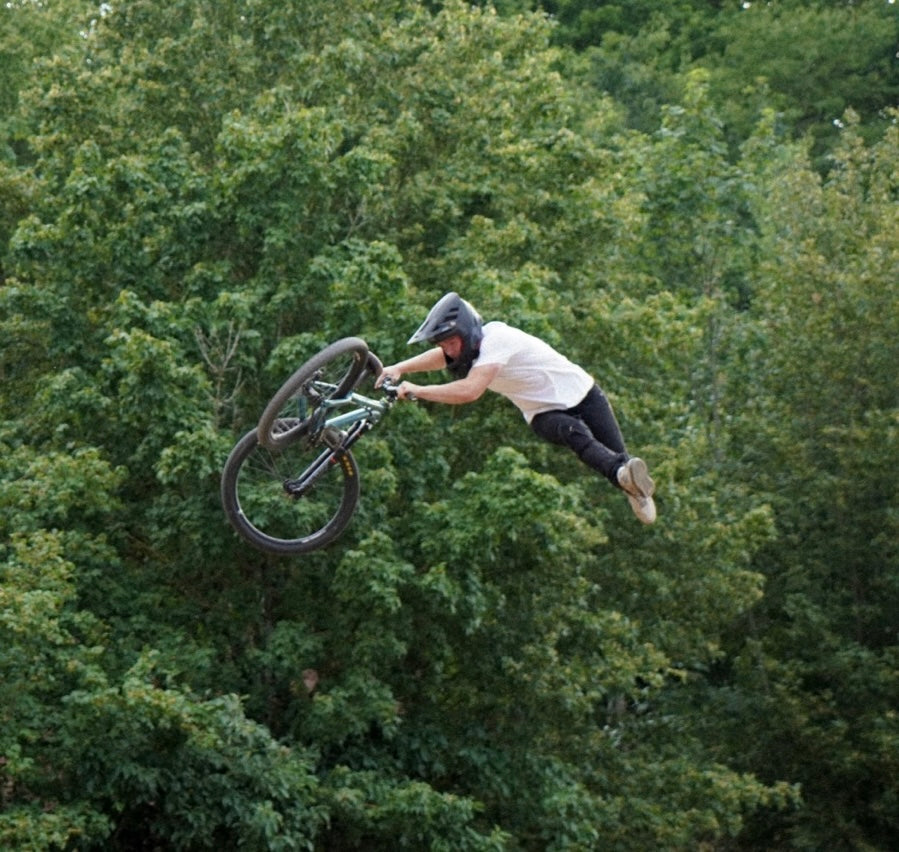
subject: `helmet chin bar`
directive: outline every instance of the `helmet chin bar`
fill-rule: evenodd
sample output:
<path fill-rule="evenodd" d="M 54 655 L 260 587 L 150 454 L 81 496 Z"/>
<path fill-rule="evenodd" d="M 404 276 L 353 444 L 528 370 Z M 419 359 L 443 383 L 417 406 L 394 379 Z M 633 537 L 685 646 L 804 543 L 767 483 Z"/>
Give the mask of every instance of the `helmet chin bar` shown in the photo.
<path fill-rule="evenodd" d="M 463 340 L 463 347 L 462 351 L 458 357 L 453 359 L 446 357 L 446 368 L 455 379 L 461 379 L 466 377 L 478 356 L 480 347 L 480 339 L 476 346 L 471 346 L 468 342 Z"/>

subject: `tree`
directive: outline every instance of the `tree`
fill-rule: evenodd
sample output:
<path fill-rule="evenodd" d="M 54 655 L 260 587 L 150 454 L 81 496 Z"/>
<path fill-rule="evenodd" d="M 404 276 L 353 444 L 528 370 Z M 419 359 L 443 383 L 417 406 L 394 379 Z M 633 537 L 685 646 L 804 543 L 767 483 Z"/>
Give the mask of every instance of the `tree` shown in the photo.
<path fill-rule="evenodd" d="M 840 123 L 845 110 L 852 109 L 862 120 L 858 130 L 869 140 L 877 139 L 890 125 L 884 110 L 895 105 L 899 89 L 895 57 L 896 10 L 890 3 L 862 2 L 748 4 L 723 15 L 716 36 L 719 47 L 702 60 L 712 71 L 715 96 L 734 139 L 745 140 L 758 116 L 758 98 L 745 96 L 754 86 L 764 86 L 766 104 L 780 109 L 785 126 L 797 137 L 807 133 L 814 139 L 813 155 L 820 170 L 828 167 L 826 156 L 838 141 Z"/>
<path fill-rule="evenodd" d="M 169 847 L 342 848 L 692 848 L 795 830 L 795 838 L 819 836 L 828 799 L 855 811 L 828 786 L 807 808 L 791 786 L 829 730 L 801 716 L 809 685 L 838 655 L 853 703 L 875 694 L 870 730 L 825 767 L 891 768 L 875 749 L 891 742 L 889 645 L 889 536 L 876 546 L 887 567 L 869 587 L 860 571 L 861 538 L 845 541 L 860 596 L 830 601 L 813 584 L 828 574 L 827 500 L 806 517 L 782 463 L 827 449 L 846 465 L 840 480 L 859 530 L 891 529 L 892 517 L 875 499 L 881 484 L 848 475 L 892 422 L 879 346 L 842 353 L 833 330 L 871 321 L 881 344 L 895 339 L 888 296 L 867 287 L 894 270 L 890 148 L 848 143 L 843 180 L 821 185 L 791 147 L 761 133 L 735 163 L 706 79 L 692 74 L 655 135 L 627 131 L 620 106 L 561 73 L 573 67 L 545 16 L 452 4 L 383 3 L 131 3 L 114 8 L 27 83 L 20 107 L 35 168 L 8 165 L 2 187 L 28 202 L 9 214 L 0 324 L 3 569 L 4 783 L 4 840 L 126 848 L 140 835 Z M 557 448 L 538 443 L 501 398 L 467 409 L 397 405 L 388 424 L 359 443 L 364 499 L 352 526 L 334 547 L 296 562 L 275 560 L 244 545 L 227 528 L 217 498 L 217 475 L 227 451 L 290 369 L 334 338 L 358 333 L 384 358 L 398 356 L 427 305 L 454 285 L 485 310 L 547 337 L 596 373 L 613 397 L 633 446 L 653 460 L 663 522 L 649 531 L 635 524 L 626 501 Z M 812 330 L 838 365 L 853 416 L 835 441 L 825 407 L 813 407 L 817 378 L 794 364 L 804 351 L 797 306 L 809 304 L 820 263 L 847 302 L 825 303 Z M 764 744 L 788 733 L 796 745 L 774 769 L 737 743 L 731 707 Z M 876 834 L 891 818 L 887 791 L 871 808 L 864 837 Z M 804 412 L 787 436 L 773 435 L 755 411 L 792 422 L 794 406 Z M 823 215 L 792 241 L 802 211 L 788 189 Z M 815 537 L 809 563 L 790 545 L 797 532 Z M 880 377 L 869 386 L 846 379 L 858 364 Z M 817 640 L 822 656 L 797 654 L 797 639 Z M 863 689 L 848 674 L 857 660 L 872 678 Z M 853 259 L 847 282 L 830 240 Z M 821 691 L 815 707 L 837 706 Z M 888 440 L 877 457 L 892 464 Z"/>
<path fill-rule="evenodd" d="M 895 664 L 896 561 L 895 483 L 884 473 L 896 464 L 896 405 L 894 371 L 897 331 L 894 171 L 898 153 L 895 123 L 878 144 L 867 148 L 849 114 L 829 179 L 818 178 L 803 153 L 767 158 L 769 173 L 753 203 L 764 246 L 757 287 L 766 311 L 749 354 L 759 369 L 759 386 L 735 435 L 757 488 L 768 494 L 777 516 L 778 538 L 760 552 L 758 566 L 767 576 L 766 595 L 753 614 L 749 633 L 733 649 L 732 674 L 717 700 L 738 702 L 735 737 L 756 743 L 743 765 L 801 781 L 805 806 L 784 821 L 761 820 L 747 843 L 840 844 L 843 848 L 888 846 L 897 822 L 888 785 L 869 782 L 893 773 Z M 753 143 L 757 157 L 772 140 L 762 132 Z"/>

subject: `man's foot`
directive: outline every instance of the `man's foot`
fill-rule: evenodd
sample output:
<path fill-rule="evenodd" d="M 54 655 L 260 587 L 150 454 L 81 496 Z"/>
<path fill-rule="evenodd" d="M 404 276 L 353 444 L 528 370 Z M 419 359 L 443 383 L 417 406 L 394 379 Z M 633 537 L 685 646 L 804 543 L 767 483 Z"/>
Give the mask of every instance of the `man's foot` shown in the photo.
<path fill-rule="evenodd" d="M 617 476 L 619 484 L 629 495 L 636 496 L 651 497 L 655 489 L 654 481 L 649 474 L 646 463 L 638 457 L 633 457 L 618 469 Z"/>
<path fill-rule="evenodd" d="M 652 497 L 636 497 L 626 493 L 626 495 L 632 509 L 639 520 L 645 524 L 652 524 L 656 519 L 656 509 L 654 501 Z"/>
<path fill-rule="evenodd" d="M 617 475 L 619 484 L 626 494 L 633 511 L 640 521 L 646 524 L 652 524 L 656 519 L 656 507 L 652 497 L 655 487 L 654 482 L 650 476 L 645 462 L 637 457 L 631 459 L 618 470 Z"/>

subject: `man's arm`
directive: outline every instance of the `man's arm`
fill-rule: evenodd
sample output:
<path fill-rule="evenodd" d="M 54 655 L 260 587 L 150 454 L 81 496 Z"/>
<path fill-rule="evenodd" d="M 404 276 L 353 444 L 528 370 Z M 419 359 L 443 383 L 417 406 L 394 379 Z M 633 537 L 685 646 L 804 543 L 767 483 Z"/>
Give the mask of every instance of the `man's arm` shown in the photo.
<path fill-rule="evenodd" d="M 440 370 L 446 367 L 446 360 L 441 347 L 435 347 L 431 349 L 398 363 L 384 367 L 375 385 L 380 386 L 384 379 L 388 377 L 397 382 L 403 374 Z"/>
<path fill-rule="evenodd" d="M 399 394 L 402 399 L 412 394 L 416 399 L 448 404 L 464 404 L 480 398 L 500 369 L 500 364 L 490 364 L 481 366 L 474 366 L 465 378 L 443 384 L 431 385 L 419 385 L 409 382 L 402 382 L 399 389 Z"/>

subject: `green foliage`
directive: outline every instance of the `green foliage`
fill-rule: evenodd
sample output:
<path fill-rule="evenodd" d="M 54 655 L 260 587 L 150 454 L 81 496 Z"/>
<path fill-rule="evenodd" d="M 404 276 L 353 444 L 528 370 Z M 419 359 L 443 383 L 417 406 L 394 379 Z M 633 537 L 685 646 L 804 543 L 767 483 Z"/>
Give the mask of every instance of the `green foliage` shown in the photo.
<path fill-rule="evenodd" d="M 866 117 L 866 136 L 874 140 L 889 126 L 883 109 L 895 106 L 899 88 L 895 57 L 895 36 L 899 14 L 893 4 L 869 0 L 861 3 L 751 3 L 723 16 L 715 41 L 722 47 L 706 59 L 713 71 L 717 101 L 734 137 L 742 140 L 748 136 L 758 108 L 759 96 L 745 96 L 755 86 L 765 87 L 765 103 L 781 110 L 785 124 L 796 134 L 809 133 L 815 141 L 814 154 L 819 157 L 833 148 L 844 111 L 851 109 Z"/>
<path fill-rule="evenodd" d="M 426 848 L 436 850 L 498 850 L 505 849 L 510 838 L 498 829 L 483 835 L 469 825 L 479 809 L 472 801 L 450 794 L 440 794 L 423 782 L 393 782 L 373 772 L 352 772 L 341 766 L 327 777 L 327 797 L 331 803 L 336 832 L 349 847 L 382 850 L 402 848 Z"/>
<path fill-rule="evenodd" d="M 750 135 L 761 108 L 774 106 L 782 113 L 784 132 L 814 137 L 816 165 L 822 170 L 837 138 L 842 113 L 852 108 L 865 118 L 863 132 L 870 141 L 879 137 L 890 124 L 883 111 L 895 105 L 899 84 L 895 54 L 896 4 L 879 0 L 857 2 L 810 0 L 780 0 L 776 2 L 710 3 L 691 0 L 626 0 L 617 3 L 580 0 L 538 0 L 524 5 L 545 10 L 558 21 L 555 41 L 574 47 L 581 56 L 574 73 L 585 74 L 599 91 L 611 94 L 625 109 L 629 125 L 648 133 L 658 128 L 665 106 L 681 99 L 688 73 L 697 67 L 710 70 L 712 98 L 726 127 L 728 140 L 734 147 Z"/>
<path fill-rule="evenodd" d="M 0 11 L 0 128 L 0 160 L 10 159 L 27 144 L 28 127 L 18 107 L 19 93 L 27 84 L 33 72 L 33 65 L 52 53 L 74 48 L 80 39 L 78 26 L 86 24 L 96 7 L 81 0 L 55 0 L 51 2 L 33 2 L 29 0 L 10 0 Z"/>
<path fill-rule="evenodd" d="M 769 493 L 777 512 L 779 547 L 763 549 L 760 566 L 771 577 L 760 613 L 767 628 L 760 644 L 752 642 L 741 652 L 742 678 L 761 679 L 760 702 L 777 708 L 777 723 L 763 727 L 762 742 L 773 736 L 790 744 L 779 755 L 777 770 L 801 781 L 809 806 L 791 824 L 796 842 L 818 844 L 836 827 L 847 843 L 887 844 L 897 817 L 880 792 L 860 792 L 844 779 L 882 770 L 867 766 L 868 751 L 853 744 L 873 731 L 891 731 L 895 685 L 889 673 L 895 646 L 896 585 L 896 485 L 885 473 L 897 463 L 895 387 L 888 377 L 897 356 L 897 271 L 895 199 L 896 127 L 892 126 L 881 142 L 868 149 L 850 124 L 844 133 L 832 177 L 822 182 L 805 164 L 774 164 L 767 194 L 759 198 L 758 216 L 769 261 L 760 266 L 766 314 L 753 358 L 761 371 L 756 417 L 780 426 L 757 431 L 749 454 L 759 487 Z M 801 495 L 783 490 L 799 476 L 804 484 Z M 764 672 L 753 671 L 751 660 L 757 660 Z"/>
<path fill-rule="evenodd" d="M 102 810 L 84 798 L 60 796 L 59 775 L 68 756 L 58 733 L 68 720 L 59 700 L 70 690 L 97 680 L 103 651 L 101 626 L 91 614 L 75 610 L 76 580 L 75 566 L 64 558 L 64 535 L 43 531 L 30 534 L 16 534 L 4 549 L 4 559 L 0 568 L 0 690 L 3 723 L 0 741 L 3 813 L 0 830 L 5 845 L 16 848 L 47 848 L 54 843 L 62 847 L 73 838 L 98 839 L 109 831 L 109 822 Z"/>
<path fill-rule="evenodd" d="M 123 803 L 115 807 L 120 843 L 149 834 L 178 848 L 252 847 L 274 849 L 313 848 L 312 839 L 326 814 L 316 800 L 317 784 L 309 757 L 276 743 L 264 727 L 245 718 L 238 698 L 229 695 L 202 701 L 183 688 L 165 685 L 166 672 L 157 670 L 152 654 L 139 659 L 118 685 L 72 692 L 67 698 L 74 724 L 67 732 L 77 765 L 73 779 L 86 797 L 103 802 Z"/>
<path fill-rule="evenodd" d="M 530 3 L 294 2 L 129 2 L 96 11 L 77 3 L 6 3 L 0 40 L 0 764 L 0 845 L 11 848 L 498 849 L 888 848 L 899 827 L 896 777 L 897 456 L 897 116 L 874 114 L 894 97 L 890 4 L 556 3 L 532 14 Z M 228 451 L 287 373 L 334 338 L 361 335 L 385 362 L 406 356 L 406 339 L 434 298 L 452 287 L 484 311 L 542 336 L 593 372 L 614 403 L 631 451 L 648 459 L 658 483 L 658 524 L 639 526 L 622 496 L 559 448 L 538 441 L 507 401 L 491 396 L 470 407 L 402 405 L 357 446 L 364 498 L 349 530 L 334 546 L 299 560 L 273 560 L 236 540 L 218 505 L 218 475 Z M 820 78 L 803 72 L 812 39 Z M 815 143 L 785 141 L 810 129 Z"/>

